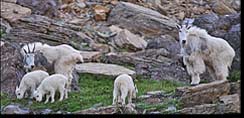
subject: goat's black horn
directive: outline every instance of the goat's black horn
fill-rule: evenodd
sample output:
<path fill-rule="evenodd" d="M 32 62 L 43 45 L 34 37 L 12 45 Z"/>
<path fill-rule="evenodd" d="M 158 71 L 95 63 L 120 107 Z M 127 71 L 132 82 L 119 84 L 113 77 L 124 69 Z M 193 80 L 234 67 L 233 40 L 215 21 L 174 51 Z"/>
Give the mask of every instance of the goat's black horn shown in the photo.
<path fill-rule="evenodd" d="M 30 49 L 28 44 L 27 42 L 28 52 L 29 53 L 30 53 Z"/>
<path fill-rule="evenodd" d="M 32 51 L 34 54 L 35 48 L 35 43 Z"/>

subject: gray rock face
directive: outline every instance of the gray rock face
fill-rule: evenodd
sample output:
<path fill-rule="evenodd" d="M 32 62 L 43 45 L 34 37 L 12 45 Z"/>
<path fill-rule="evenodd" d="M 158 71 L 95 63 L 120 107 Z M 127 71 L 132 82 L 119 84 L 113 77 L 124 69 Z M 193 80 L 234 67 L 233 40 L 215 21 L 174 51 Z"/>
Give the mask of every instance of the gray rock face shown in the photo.
<path fill-rule="evenodd" d="M 163 34 L 171 34 L 172 36 L 176 36 L 176 32 L 177 31 L 173 32 L 175 25 L 175 21 L 157 12 L 147 8 L 134 4 L 127 2 L 119 2 L 112 10 L 108 18 L 108 22 L 114 25 L 118 25 L 120 27 L 125 28 L 136 34 L 141 34 L 144 36 L 151 36 Z"/>
<path fill-rule="evenodd" d="M 53 17 L 57 17 L 58 15 L 58 10 L 59 4 L 60 6 L 59 0 L 17 0 L 17 4 L 18 4 L 25 7 L 30 8 L 33 12 L 35 14 L 47 16 L 52 18 Z"/>
<path fill-rule="evenodd" d="M 25 108 L 19 108 L 21 107 L 17 104 L 9 104 L 11 105 L 7 105 L 6 108 L 5 106 L 2 112 L 2 114 L 29 114 L 30 113 L 29 109 Z"/>
<path fill-rule="evenodd" d="M 188 107 L 180 110 L 178 112 L 182 114 L 216 114 L 233 113 L 240 113 L 240 96 L 237 94 L 233 94 L 231 95 L 221 96 L 216 104 L 207 104 L 197 105 L 192 107 Z"/>
<path fill-rule="evenodd" d="M 134 71 L 118 65 L 112 64 L 96 63 L 84 63 L 82 64 L 77 64 L 75 68 L 76 69 L 78 73 L 85 73 L 100 74 L 104 75 L 117 76 L 121 74 L 127 74 L 132 75 L 136 73 Z"/>
<path fill-rule="evenodd" d="M 216 81 L 209 83 L 205 84 L 201 84 L 193 87 L 180 87 L 176 89 L 176 96 L 180 98 L 180 101 L 184 104 L 181 106 L 186 107 L 191 107 L 195 105 L 205 104 L 209 104 L 214 102 L 217 101 L 219 96 L 227 95 L 229 93 L 230 89 L 230 85 L 228 81 L 220 80 L 222 81 Z"/>
<path fill-rule="evenodd" d="M 34 42 L 36 41 L 46 43 L 50 45 L 56 45 L 65 43 L 68 44 L 72 45 L 73 43 L 80 44 L 83 42 L 89 43 L 93 40 L 84 34 L 85 33 L 80 32 L 81 27 L 65 23 L 64 22 L 48 18 L 48 17 L 37 15 L 32 15 L 27 17 L 19 19 L 19 21 L 11 24 L 12 25 L 12 29 L 9 33 L 5 35 L 6 40 L 8 40 L 12 42 L 25 43 L 30 42 Z"/>
<path fill-rule="evenodd" d="M 14 97 L 15 95 L 15 89 L 16 87 L 20 82 L 22 78 L 25 73 L 22 62 L 22 57 L 19 51 L 21 46 L 16 43 L 10 43 L 6 41 L 4 41 L 4 43 L 1 47 L 1 92 L 7 93 L 10 97 Z"/>
<path fill-rule="evenodd" d="M 31 15 L 31 9 L 24 7 L 21 6 L 13 3 L 5 2 L 1 2 L 1 17 L 9 21 L 9 22 L 13 22 L 16 21 L 21 18 L 27 16 Z"/>

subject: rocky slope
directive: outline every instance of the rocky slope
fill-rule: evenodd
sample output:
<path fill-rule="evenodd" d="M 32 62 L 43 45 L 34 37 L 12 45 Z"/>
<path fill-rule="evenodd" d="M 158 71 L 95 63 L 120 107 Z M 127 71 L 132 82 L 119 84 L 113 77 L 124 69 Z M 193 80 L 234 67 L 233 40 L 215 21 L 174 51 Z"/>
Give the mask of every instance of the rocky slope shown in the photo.
<path fill-rule="evenodd" d="M 21 58 L 19 51 L 21 45 L 27 42 L 33 42 L 38 41 L 52 45 L 56 45 L 64 43 L 69 44 L 78 49 L 84 52 L 86 62 L 109 64 L 115 64 L 128 67 L 128 69 L 117 66 L 112 69 L 107 65 L 111 70 L 103 72 L 92 71 L 94 66 L 90 65 L 90 70 L 84 65 L 78 72 L 88 72 L 109 75 L 118 75 L 112 70 L 123 70 L 129 73 L 151 79 L 160 80 L 169 80 L 178 81 L 184 83 L 189 83 L 190 78 L 182 64 L 182 60 L 179 55 L 178 32 L 175 27 L 176 24 L 182 22 L 184 18 L 195 18 L 193 24 L 207 30 L 211 35 L 223 38 L 229 42 L 231 46 L 235 49 L 236 53 L 232 67 L 230 72 L 240 70 L 240 1 L 238 0 L 178 0 L 85 0 L 3 0 L 1 3 L 3 7 L 1 10 L 1 92 L 7 93 L 14 98 L 14 89 L 21 79 L 24 73 Z M 203 81 L 212 82 L 207 72 L 202 75 Z M 199 106 L 181 111 L 185 113 L 194 113 L 191 109 L 199 109 Z"/>

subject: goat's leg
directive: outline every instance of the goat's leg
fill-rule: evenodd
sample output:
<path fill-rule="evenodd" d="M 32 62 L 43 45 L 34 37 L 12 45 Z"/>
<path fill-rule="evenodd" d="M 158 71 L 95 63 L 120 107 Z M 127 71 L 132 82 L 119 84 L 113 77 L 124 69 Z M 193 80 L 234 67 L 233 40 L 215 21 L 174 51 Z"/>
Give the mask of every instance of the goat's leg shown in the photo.
<path fill-rule="evenodd" d="M 128 104 L 132 103 L 132 91 L 129 91 L 128 100 Z"/>
<path fill-rule="evenodd" d="M 51 102 L 52 104 L 55 100 L 54 98 L 55 96 L 55 90 L 51 90 L 50 92 L 51 96 Z"/>
<path fill-rule="evenodd" d="M 46 101 L 44 103 L 46 104 L 49 100 L 51 96 L 50 94 L 46 94 Z"/>
<path fill-rule="evenodd" d="M 117 101 L 117 95 L 115 90 L 113 90 L 113 101 L 112 105 L 115 105 Z"/>
<path fill-rule="evenodd" d="M 121 91 L 122 106 L 123 105 L 125 105 L 126 97 L 128 93 L 128 90 L 125 90 Z"/>
<path fill-rule="evenodd" d="M 62 101 L 64 97 L 65 92 L 64 94 L 65 88 L 60 88 L 59 90 L 60 94 L 60 98 L 59 101 Z"/>
<path fill-rule="evenodd" d="M 193 74 L 192 76 L 191 74 L 192 81 L 191 82 L 191 86 L 194 86 L 199 84 L 200 82 L 200 78 L 199 74 Z"/>

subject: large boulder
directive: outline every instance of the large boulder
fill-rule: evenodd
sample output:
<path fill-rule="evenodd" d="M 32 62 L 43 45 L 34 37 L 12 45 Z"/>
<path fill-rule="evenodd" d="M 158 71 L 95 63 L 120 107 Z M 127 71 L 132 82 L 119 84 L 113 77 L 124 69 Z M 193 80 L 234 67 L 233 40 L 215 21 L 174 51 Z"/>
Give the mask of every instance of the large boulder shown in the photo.
<path fill-rule="evenodd" d="M 202 84 L 196 86 L 190 87 L 180 87 L 176 89 L 176 97 L 180 97 L 179 98 L 182 103 L 182 106 L 185 107 L 191 107 L 195 105 L 206 104 L 208 104 L 216 102 L 220 96 L 226 95 L 229 93 L 230 89 L 230 85 L 228 81 L 226 80 L 222 80 L 218 81 L 215 81 L 210 83 Z"/>
<path fill-rule="evenodd" d="M 53 18 L 53 17 L 57 17 L 59 14 L 58 15 L 58 10 L 59 4 L 60 6 L 59 0 L 17 0 L 17 4 L 18 4 L 25 7 L 30 8 L 33 12 L 31 13 L 39 15 L 43 15 Z"/>
<path fill-rule="evenodd" d="M 206 104 L 198 105 L 191 107 L 184 108 L 178 111 L 179 113 L 184 114 L 216 114 L 233 113 L 240 113 L 240 96 L 237 94 L 233 94 L 231 95 L 221 96 L 218 101 L 217 103 L 213 104 Z"/>
<path fill-rule="evenodd" d="M 121 74 L 127 74 L 132 75 L 136 73 L 134 71 L 118 65 L 112 64 L 96 63 L 84 63 L 82 64 L 77 64 L 75 68 L 76 69 L 78 73 L 85 73 L 100 74 L 104 75 L 117 76 Z"/>
<path fill-rule="evenodd" d="M 80 45 L 85 42 L 86 43 L 90 44 L 93 40 L 85 34 L 81 32 L 80 33 L 81 26 L 77 26 L 65 23 L 60 20 L 51 19 L 47 17 L 38 15 L 32 15 L 20 19 L 16 22 L 12 23 L 12 27 L 11 31 L 7 34 L 5 35 L 5 39 L 10 41 L 13 42 L 23 43 L 36 42 L 34 41 L 46 43 L 50 45 L 55 45 L 67 43 L 66 44 L 74 45 L 74 43 L 78 45 Z"/>
<path fill-rule="evenodd" d="M 108 21 L 110 24 L 117 25 L 120 27 L 125 28 L 134 33 L 138 34 L 138 33 L 144 36 L 151 36 L 163 34 L 168 34 L 176 37 L 177 35 L 175 28 L 175 26 L 176 22 L 168 17 L 163 15 L 158 12 L 132 3 L 126 2 L 119 2 L 112 10 L 110 14 L 109 13 Z"/>
<path fill-rule="evenodd" d="M 31 9 L 23 7 L 19 5 L 13 3 L 3 2 L 1 0 L 1 17 L 9 21 L 9 22 L 13 22 L 23 17 L 31 15 Z"/>
<path fill-rule="evenodd" d="M 147 45 L 147 42 L 141 37 L 132 33 L 126 29 L 122 29 L 116 26 L 112 25 L 111 27 L 110 25 L 110 28 L 112 32 L 116 32 L 117 34 L 114 38 L 114 42 L 118 47 L 122 48 L 126 48 L 130 50 L 135 50 L 133 51 L 145 49 Z"/>

